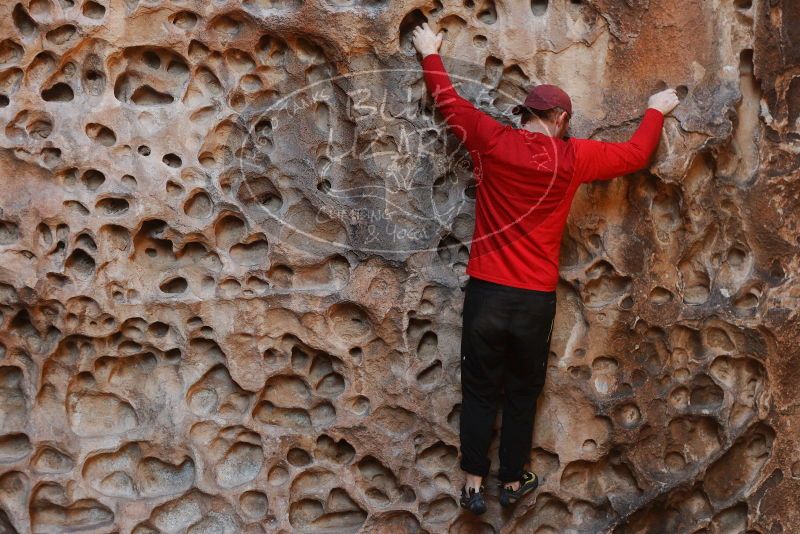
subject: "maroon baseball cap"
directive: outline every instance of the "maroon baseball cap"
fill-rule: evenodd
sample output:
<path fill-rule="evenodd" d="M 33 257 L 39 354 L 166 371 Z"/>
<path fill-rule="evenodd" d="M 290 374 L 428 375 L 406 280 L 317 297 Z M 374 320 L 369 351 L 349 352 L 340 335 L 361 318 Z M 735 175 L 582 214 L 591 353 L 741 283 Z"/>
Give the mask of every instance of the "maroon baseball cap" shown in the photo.
<path fill-rule="evenodd" d="M 555 85 L 541 84 L 532 88 L 526 98 L 523 105 L 518 105 L 511 109 L 513 114 L 520 114 L 525 107 L 538 110 L 547 110 L 555 107 L 559 107 L 564 110 L 571 116 L 572 110 L 571 99 L 567 93 Z"/>

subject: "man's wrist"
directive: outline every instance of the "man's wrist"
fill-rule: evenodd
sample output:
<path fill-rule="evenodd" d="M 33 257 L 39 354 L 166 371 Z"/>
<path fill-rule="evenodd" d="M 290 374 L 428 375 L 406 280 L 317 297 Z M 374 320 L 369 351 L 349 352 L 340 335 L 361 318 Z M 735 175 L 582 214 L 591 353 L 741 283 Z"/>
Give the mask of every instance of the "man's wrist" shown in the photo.
<path fill-rule="evenodd" d="M 652 110 L 658 111 L 663 117 L 666 114 L 661 110 L 653 106 L 648 106 L 645 111 L 653 109 Z"/>
<path fill-rule="evenodd" d="M 438 51 L 427 51 L 422 53 L 421 54 L 423 59 L 427 58 L 429 56 L 438 54 Z"/>

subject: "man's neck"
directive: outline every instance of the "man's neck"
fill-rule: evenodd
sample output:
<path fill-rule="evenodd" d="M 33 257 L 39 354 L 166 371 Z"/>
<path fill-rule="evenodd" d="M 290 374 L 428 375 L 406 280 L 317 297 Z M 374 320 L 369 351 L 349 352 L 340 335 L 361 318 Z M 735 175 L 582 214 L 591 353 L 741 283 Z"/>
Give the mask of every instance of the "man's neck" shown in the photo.
<path fill-rule="evenodd" d="M 543 134 L 547 136 L 553 136 L 553 134 L 547 126 L 539 122 L 534 120 L 535 121 L 530 121 L 522 127 L 524 129 L 533 133 L 539 133 Z"/>

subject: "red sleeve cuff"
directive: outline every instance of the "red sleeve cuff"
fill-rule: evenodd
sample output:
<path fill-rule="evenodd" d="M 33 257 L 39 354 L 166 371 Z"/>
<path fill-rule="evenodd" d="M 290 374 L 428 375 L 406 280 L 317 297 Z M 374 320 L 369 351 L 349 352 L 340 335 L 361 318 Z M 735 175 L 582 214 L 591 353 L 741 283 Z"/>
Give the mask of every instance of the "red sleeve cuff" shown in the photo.
<path fill-rule="evenodd" d="M 437 53 L 435 54 L 430 54 L 426 56 L 422 59 L 422 65 L 424 70 L 435 70 L 439 71 L 444 70 L 444 66 L 440 55 Z"/>
<path fill-rule="evenodd" d="M 663 124 L 664 120 L 664 116 L 661 111 L 654 108 L 647 108 L 644 115 L 644 119 L 653 120 L 657 122 L 659 129 Z"/>

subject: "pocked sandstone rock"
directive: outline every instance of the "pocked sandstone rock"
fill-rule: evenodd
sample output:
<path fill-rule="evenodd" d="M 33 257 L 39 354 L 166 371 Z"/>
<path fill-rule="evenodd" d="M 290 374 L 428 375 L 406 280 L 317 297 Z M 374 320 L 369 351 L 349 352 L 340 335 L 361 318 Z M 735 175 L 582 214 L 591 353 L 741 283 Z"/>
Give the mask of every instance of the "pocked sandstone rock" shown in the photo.
<path fill-rule="evenodd" d="M 0 88 L 2 200 L 0 209 L 0 527 L 2 532 L 492 533 L 786 533 L 797 531 L 800 467 L 797 402 L 798 120 L 800 113 L 800 6 L 791 0 L 214 0 L 11 0 L 1 5 Z M 425 19 L 448 32 L 442 52 L 461 93 L 502 121 L 530 84 L 546 81 L 562 85 L 575 99 L 574 135 L 616 140 L 632 133 L 650 92 L 676 85 L 682 98 L 649 171 L 579 190 L 563 242 L 559 305 L 547 388 L 541 400 L 531 461 L 544 480 L 537 496 L 502 514 L 495 500 L 480 521 L 458 513 L 458 460 L 460 293 L 473 221 L 474 185 L 471 163 L 431 107 L 410 42 L 409 31 Z"/>

